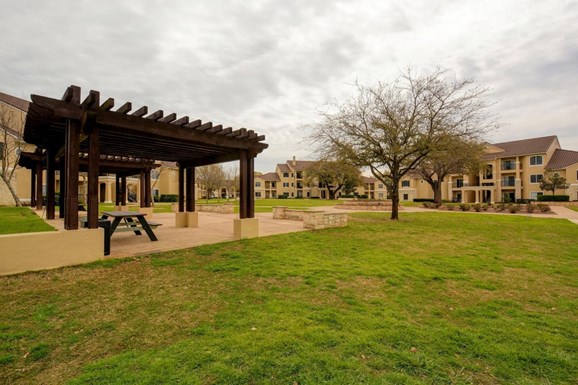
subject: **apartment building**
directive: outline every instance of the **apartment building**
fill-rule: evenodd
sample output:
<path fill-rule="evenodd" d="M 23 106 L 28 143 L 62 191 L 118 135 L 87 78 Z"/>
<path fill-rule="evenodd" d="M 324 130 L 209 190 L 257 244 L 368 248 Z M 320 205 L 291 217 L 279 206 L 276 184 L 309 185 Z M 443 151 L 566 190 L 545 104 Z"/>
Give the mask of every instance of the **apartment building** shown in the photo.
<path fill-rule="evenodd" d="M 578 200 L 578 151 L 562 150 L 557 135 L 491 144 L 487 144 L 485 153 L 482 157 L 483 166 L 479 173 L 467 175 L 451 175 L 442 183 L 442 199 L 467 203 L 513 201 L 520 199 L 535 199 L 544 193 L 538 186 L 547 171 L 557 172 L 568 180 L 570 187 L 566 190 L 557 191 L 557 194 L 565 194 L 570 196 L 570 200 Z M 401 181 L 400 192 L 401 200 L 410 201 L 416 198 L 433 198 L 433 192 L 429 184 L 415 176 L 408 176 Z"/>

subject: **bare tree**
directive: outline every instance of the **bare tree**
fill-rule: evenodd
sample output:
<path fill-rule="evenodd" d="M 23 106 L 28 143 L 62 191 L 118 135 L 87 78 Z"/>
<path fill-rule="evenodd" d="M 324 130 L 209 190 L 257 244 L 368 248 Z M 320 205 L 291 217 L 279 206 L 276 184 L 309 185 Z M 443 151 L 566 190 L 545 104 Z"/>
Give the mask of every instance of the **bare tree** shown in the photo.
<path fill-rule="evenodd" d="M 306 169 L 306 182 L 309 186 L 318 184 L 322 187 L 327 189 L 329 193 L 329 199 L 335 199 L 336 195 L 344 186 L 349 185 L 355 186 L 361 183 L 361 175 L 360 170 L 356 167 L 340 161 L 332 161 L 320 160 Z"/>
<path fill-rule="evenodd" d="M 445 72 L 438 69 L 431 74 L 423 76 L 415 76 L 409 70 L 392 84 L 379 83 L 373 87 L 357 86 L 358 95 L 343 104 L 334 106 L 336 111 L 322 113 L 322 121 L 315 126 L 311 138 L 319 147 L 319 151 L 330 157 L 347 159 L 350 163 L 358 167 L 368 167 L 375 177 L 386 185 L 390 192 L 392 207 L 391 219 L 398 219 L 399 201 L 399 185 L 402 178 L 408 173 L 414 171 L 427 155 L 438 146 L 439 141 L 446 136 L 453 136 L 461 139 L 478 140 L 492 125 L 485 97 L 489 89 L 476 86 L 474 79 L 459 80 L 445 78 Z"/>
<path fill-rule="evenodd" d="M 234 166 L 230 166 L 223 169 L 224 175 L 224 186 L 227 192 L 227 201 L 229 201 L 230 197 L 235 197 L 236 192 L 240 189 L 239 187 L 240 183 L 238 167 Z"/>
<path fill-rule="evenodd" d="M 13 185 L 13 179 L 18 166 L 21 150 L 23 143 L 22 137 L 24 128 L 25 116 L 25 112 L 7 107 L 0 103 L 0 176 L 3 182 L 7 187 L 14 201 L 16 206 L 23 206 Z"/>
<path fill-rule="evenodd" d="M 417 167 L 415 172 L 430 185 L 434 193 L 434 203 L 441 204 L 442 198 L 442 191 L 441 187 L 443 182 L 448 175 L 455 174 L 463 174 L 467 172 L 476 172 L 479 170 L 480 162 L 484 149 L 484 145 L 481 141 L 450 137 L 440 140 L 439 145 L 429 153 Z"/>
<path fill-rule="evenodd" d="M 209 165 L 207 166 L 203 166 L 198 168 L 196 174 L 197 184 L 203 188 L 206 192 L 206 197 L 207 203 L 210 197 L 212 197 L 214 191 L 219 190 L 223 186 L 225 177 L 222 167 L 219 165 Z M 218 195 L 219 199 L 220 197 L 219 193 Z"/>

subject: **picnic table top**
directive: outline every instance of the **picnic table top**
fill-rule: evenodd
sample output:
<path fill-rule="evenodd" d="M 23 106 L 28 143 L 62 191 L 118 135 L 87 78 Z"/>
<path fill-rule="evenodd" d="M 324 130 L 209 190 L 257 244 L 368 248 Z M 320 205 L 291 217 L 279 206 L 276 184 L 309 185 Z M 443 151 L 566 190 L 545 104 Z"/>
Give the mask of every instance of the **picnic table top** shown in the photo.
<path fill-rule="evenodd" d="M 145 215 L 147 214 L 133 211 L 108 211 L 101 213 L 105 216 L 107 216 L 117 218 L 138 217 L 142 217 L 147 216 Z"/>

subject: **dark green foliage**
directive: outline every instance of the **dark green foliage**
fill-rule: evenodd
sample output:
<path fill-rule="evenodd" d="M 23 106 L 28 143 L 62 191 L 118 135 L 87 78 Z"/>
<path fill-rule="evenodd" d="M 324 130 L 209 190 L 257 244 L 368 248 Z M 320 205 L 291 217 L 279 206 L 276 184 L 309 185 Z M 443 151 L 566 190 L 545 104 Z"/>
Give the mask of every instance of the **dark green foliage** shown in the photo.
<path fill-rule="evenodd" d="M 537 200 L 543 202 L 549 202 L 547 201 L 554 202 L 558 202 L 562 201 L 566 202 L 569 201 L 569 195 L 549 195 L 543 194 L 545 195 L 538 195 Z"/>

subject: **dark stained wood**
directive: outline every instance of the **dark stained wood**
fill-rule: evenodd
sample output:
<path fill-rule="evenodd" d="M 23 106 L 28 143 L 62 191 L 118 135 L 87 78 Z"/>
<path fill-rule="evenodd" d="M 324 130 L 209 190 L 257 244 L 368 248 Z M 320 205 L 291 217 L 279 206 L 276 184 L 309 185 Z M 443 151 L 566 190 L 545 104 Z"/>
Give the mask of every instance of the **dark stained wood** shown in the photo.
<path fill-rule="evenodd" d="M 247 151 L 241 150 L 240 153 L 240 189 L 239 193 L 240 199 L 240 218 L 243 219 L 248 218 L 247 194 L 248 190 L 248 178 L 247 171 L 248 167 L 247 165 L 248 159 L 248 155 Z"/>
<path fill-rule="evenodd" d="M 129 102 L 125 102 L 121 107 L 116 110 L 116 112 L 122 114 L 126 114 L 132 110 L 132 104 Z"/>
<path fill-rule="evenodd" d="M 175 125 L 185 125 L 189 123 L 189 118 L 188 116 L 184 116 L 172 122 L 171 123 Z"/>
<path fill-rule="evenodd" d="M 246 129 L 241 128 L 231 132 L 232 133 L 225 135 L 228 137 L 229 137 L 233 138 L 238 136 L 241 135 L 246 132 Z"/>
<path fill-rule="evenodd" d="M 259 142 L 265 140 L 265 135 L 258 135 L 260 136 L 256 136 L 254 139 L 254 141 Z"/>
<path fill-rule="evenodd" d="M 30 168 L 31 172 L 31 181 L 30 179 L 31 185 L 30 195 L 31 197 L 30 204 L 31 208 L 36 206 L 36 166 L 32 167 L 34 168 Z"/>
<path fill-rule="evenodd" d="M 232 127 L 228 127 L 218 132 L 217 134 L 221 135 L 225 135 L 230 133 L 231 131 L 232 133 Z"/>
<path fill-rule="evenodd" d="M 43 193 L 42 189 L 43 183 L 43 167 L 41 162 L 37 162 L 36 174 L 37 178 L 36 185 L 36 209 L 38 210 L 42 210 L 43 204 Z"/>
<path fill-rule="evenodd" d="M 90 128 L 89 138 L 88 169 L 88 185 L 87 210 L 88 228 L 93 229 L 98 227 L 99 211 L 98 207 L 99 199 L 99 183 L 98 179 L 99 173 L 99 137 L 98 126 L 95 125 Z"/>
<path fill-rule="evenodd" d="M 159 122 L 166 123 L 170 123 L 176 120 L 176 113 L 172 113 L 158 120 Z"/>
<path fill-rule="evenodd" d="M 80 91 L 81 93 L 80 87 L 72 85 L 66 89 L 66 90 L 61 100 L 67 102 L 78 104 L 80 103 Z"/>
<path fill-rule="evenodd" d="M 92 108 L 96 106 L 99 106 L 100 102 L 100 93 L 97 91 L 91 90 L 88 95 L 82 103 L 81 106 L 85 108 Z"/>
<path fill-rule="evenodd" d="M 114 102 L 114 98 L 108 98 L 100 107 L 100 109 L 105 111 L 109 111 L 113 108 L 114 108 L 115 103 Z"/>
<path fill-rule="evenodd" d="M 208 133 L 216 133 L 222 131 L 223 129 L 222 125 L 217 125 L 205 131 Z"/>
<path fill-rule="evenodd" d="M 248 154 L 247 165 L 248 188 L 247 197 L 247 218 L 254 218 L 255 197 L 254 184 L 255 186 L 254 177 L 254 158 Z"/>
<path fill-rule="evenodd" d="M 121 178 L 119 174 L 115 174 L 115 190 L 116 188 L 115 195 L 115 206 L 120 206 L 121 202 Z"/>
<path fill-rule="evenodd" d="M 65 168 L 66 166 L 66 195 L 64 215 L 65 215 L 65 222 L 64 226 L 66 230 L 74 230 L 78 229 L 78 191 L 79 169 L 78 158 L 79 160 L 79 148 L 80 122 L 69 118 L 66 133 Z"/>
<path fill-rule="evenodd" d="M 151 181 L 151 170 L 147 168 L 145 171 L 145 207 L 149 208 L 150 207 L 151 207 L 152 200 Z"/>
<path fill-rule="evenodd" d="M 127 182 L 126 177 L 124 174 L 121 178 L 121 204 L 122 206 L 126 206 L 127 204 Z"/>
<path fill-rule="evenodd" d="M 62 219 L 65 217 L 65 212 L 66 190 L 66 176 L 65 161 L 64 157 L 60 160 L 59 169 L 59 207 L 59 218 Z"/>
<path fill-rule="evenodd" d="M 137 110 L 130 115 L 137 117 L 138 118 L 142 117 L 148 113 L 148 108 L 147 106 L 143 106 Z"/>
<path fill-rule="evenodd" d="M 189 128 L 195 128 L 201 125 L 202 124 L 201 120 L 196 120 L 192 122 L 185 125 L 184 127 Z"/>
<path fill-rule="evenodd" d="M 185 192 L 185 169 L 183 165 L 179 163 L 178 178 L 178 212 L 184 212 Z"/>
<path fill-rule="evenodd" d="M 55 219 L 55 170 L 56 166 L 55 157 L 55 149 L 48 149 L 46 159 L 46 219 Z"/>
<path fill-rule="evenodd" d="M 145 117 L 147 119 L 157 121 L 163 117 L 164 113 L 162 110 L 157 110 L 157 111 Z"/>
<path fill-rule="evenodd" d="M 140 174 L 139 185 L 140 189 L 139 198 L 140 207 L 142 208 L 146 207 L 146 197 L 145 176 L 145 171 L 141 170 Z"/>
<path fill-rule="evenodd" d="M 186 212 L 195 212 L 195 167 L 188 167 L 185 169 L 186 181 Z"/>
<path fill-rule="evenodd" d="M 240 135 L 237 138 L 239 139 L 248 138 L 250 134 L 249 131 L 245 130 L 246 131 L 241 131 Z"/>
<path fill-rule="evenodd" d="M 205 131 L 211 129 L 213 124 L 212 122 L 208 122 L 196 127 L 197 132 L 198 131 Z"/>

